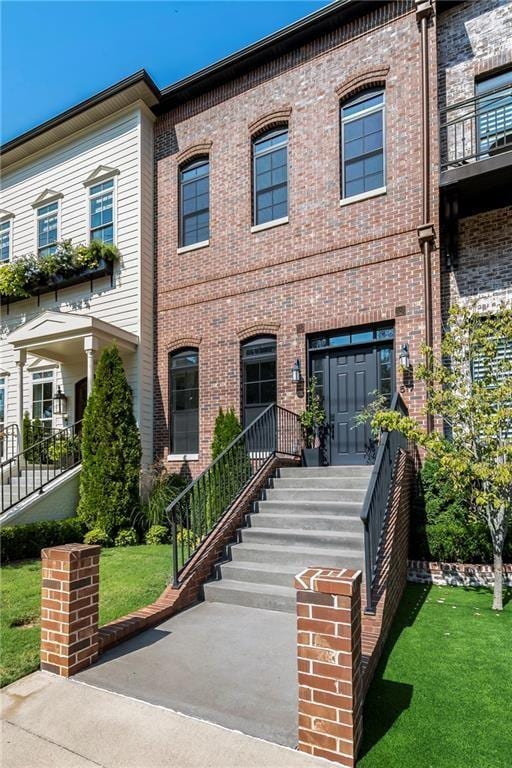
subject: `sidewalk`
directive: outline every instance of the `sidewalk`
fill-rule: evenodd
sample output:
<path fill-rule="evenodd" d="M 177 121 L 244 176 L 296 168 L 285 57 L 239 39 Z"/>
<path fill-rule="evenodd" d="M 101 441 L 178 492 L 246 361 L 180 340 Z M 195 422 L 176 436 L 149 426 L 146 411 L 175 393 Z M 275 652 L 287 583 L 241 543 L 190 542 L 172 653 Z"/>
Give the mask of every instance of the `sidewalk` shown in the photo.
<path fill-rule="evenodd" d="M 11 768 L 88 768 L 100 766 L 107 768 L 294 768 L 328 768 L 332 763 L 162 708 L 90 686 L 73 680 L 67 680 L 42 672 L 36 672 L 5 688 L 1 693 L 2 715 L 1 765 Z"/>

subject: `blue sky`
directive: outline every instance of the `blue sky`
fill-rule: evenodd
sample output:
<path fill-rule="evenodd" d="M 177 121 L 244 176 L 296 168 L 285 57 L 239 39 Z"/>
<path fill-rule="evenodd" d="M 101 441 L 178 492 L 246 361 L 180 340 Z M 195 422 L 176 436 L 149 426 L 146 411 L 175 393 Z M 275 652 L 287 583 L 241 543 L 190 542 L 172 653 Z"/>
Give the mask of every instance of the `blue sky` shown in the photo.
<path fill-rule="evenodd" d="M 77 2 L 71 0 L 56 2 L 13 0 L 1 0 L 1 143 L 7 141 L 141 68 L 145 68 L 161 88 L 219 59 L 328 4 L 325 0 L 314 2 L 307 0 L 236 0 L 133 2 L 124 0 Z"/>

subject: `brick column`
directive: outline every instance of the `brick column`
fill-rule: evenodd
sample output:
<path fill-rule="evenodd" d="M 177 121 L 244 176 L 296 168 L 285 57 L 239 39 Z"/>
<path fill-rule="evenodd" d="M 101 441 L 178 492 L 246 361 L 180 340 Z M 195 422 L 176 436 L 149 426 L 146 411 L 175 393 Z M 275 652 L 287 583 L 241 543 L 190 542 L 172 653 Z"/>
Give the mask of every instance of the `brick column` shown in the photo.
<path fill-rule="evenodd" d="M 90 665 L 98 657 L 98 620 L 100 547 L 80 544 L 68 544 L 42 550 L 41 657 L 41 669 L 67 677 Z"/>
<path fill-rule="evenodd" d="M 297 599 L 299 711 L 299 750 L 342 764 L 348 768 L 354 768 L 362 731 L 361 615 L 360 593 L 362 572 L 345 569 L 337 570 L 310 568 L 296 576 Z"/>

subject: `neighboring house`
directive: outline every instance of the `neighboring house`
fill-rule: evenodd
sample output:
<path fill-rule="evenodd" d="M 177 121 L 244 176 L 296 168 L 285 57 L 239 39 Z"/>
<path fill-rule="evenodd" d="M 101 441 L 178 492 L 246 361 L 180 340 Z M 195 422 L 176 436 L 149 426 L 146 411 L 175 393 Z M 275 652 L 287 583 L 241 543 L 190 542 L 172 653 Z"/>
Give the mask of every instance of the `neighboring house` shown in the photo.
<path fill-rule="evenodd" d="M 94 373 L 94 365 L 102 348 L 114 341 L 119 345 L 134 398 L 135 410 L 141 433 L 145 465 L 152 461 L 153 257 L 153 116 L 150 109 L 158 100 L 158 90 L 144 71 L 123 81 L 43 125 L 4 145 L 1 149 L 2 174 L 1 207 L 2 264 L 28 253 L 53 254 L 59 242 L 70 239 L 74 245 L 95 240 L 116 245 L 120 253 L 119 263 L 101 263 L 97 269 L 76 272 L 52 284 L 33 285 L 30 298 L 16 299 L 2 296 L 0 368 L 0 416 L 4 427 L 22 424 L 24 412 L 41 421 L 47 430 L 61 428 L 81 420 Z M 55 396 L 60 391 L 66 398 L 63 414 L 55 415 Z M 14 451 L 10 442 L 4 442 L 4 454 Z"/>

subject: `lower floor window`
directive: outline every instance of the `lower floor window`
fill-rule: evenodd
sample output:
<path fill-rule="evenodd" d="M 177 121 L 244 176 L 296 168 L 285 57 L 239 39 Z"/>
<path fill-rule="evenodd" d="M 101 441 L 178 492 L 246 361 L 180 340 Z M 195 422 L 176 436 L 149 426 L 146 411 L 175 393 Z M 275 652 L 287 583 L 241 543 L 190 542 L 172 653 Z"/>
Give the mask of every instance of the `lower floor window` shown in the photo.
<path fill-rule="evenodd" d="M 51 427 L 52 423 L 53 409 L 53 371 L 41 371 L 32 373 L 32 418 L 40 420 L 46 427 Z"/>
<path fill-rule="evenodd" d="M 248 426 L 256 418 L 271 404 L 277 401 L 276 343 L 275 337 L 258 337 L 243 344 L 241 352 L 242 360 L 242 398 L 244 426 Z"/>
<path fill-rule="evenodd" d="M 199 366 L 198 361 L 199 355 L 197 349 L 184 349 L 170 355 L 170 440 L 172 454 L 196 454 L 199 450 Z"/>

